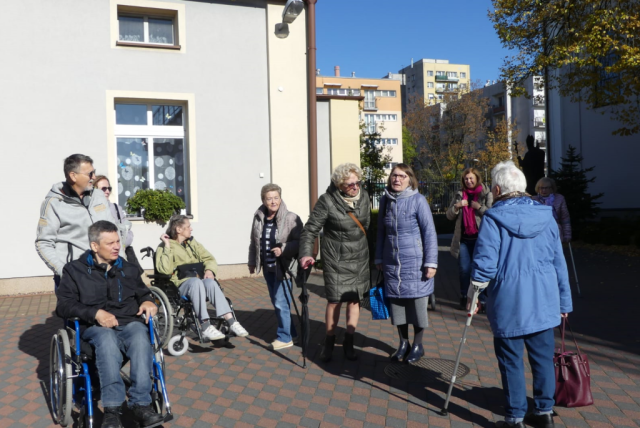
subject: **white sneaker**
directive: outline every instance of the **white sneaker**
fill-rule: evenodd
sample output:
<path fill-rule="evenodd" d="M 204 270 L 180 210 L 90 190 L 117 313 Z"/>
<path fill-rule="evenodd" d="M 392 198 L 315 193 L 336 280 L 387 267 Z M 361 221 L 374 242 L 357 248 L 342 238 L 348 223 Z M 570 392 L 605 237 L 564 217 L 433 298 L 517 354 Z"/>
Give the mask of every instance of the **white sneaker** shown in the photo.
<path fill-rule="evenodd" d="M 274 351 L 275 350 L 283 349 L 291 347 L 294 345 L 293 341 L 287 342 L 287 343 L 279 341 L 280 340 L 276 340 L 271 343 L 271 346 Z"/>
<path fill-rule="evenodd" d="M 212 341 L 223 339 L 224 339 L 225 335 L 222 333 L 212 325 L 209 326 L 209 327 L 202 332 L 203 337 L 204 337 Z"/>
<path fill-rule="evenodd" d="M 244 329 L 239 322 L 236 321 L 233 325 L 230 326 L 230 329 L 236 336 L 241 337 L 245 337 L 249 334 L 246 329 Z"/>

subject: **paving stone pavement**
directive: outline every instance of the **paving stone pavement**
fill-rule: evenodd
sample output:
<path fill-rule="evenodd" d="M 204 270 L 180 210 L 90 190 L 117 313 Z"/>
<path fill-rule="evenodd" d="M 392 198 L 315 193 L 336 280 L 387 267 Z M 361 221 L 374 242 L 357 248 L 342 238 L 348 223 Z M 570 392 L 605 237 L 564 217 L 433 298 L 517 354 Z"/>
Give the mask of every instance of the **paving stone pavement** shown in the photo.
<path fill-rule="evenodd" d="M 420 368 L 423 381 L 401 381 L 386 374 L 389 355 L 396 346 L 396 332 L 389 321 L 373 321 L 368 311 L 363 310 L 356 337 L 360 357 L 356 363 L 345 360 L 341 347 L 344 331 L 340 329 L 333 361 L 326 364 L 319 361 L 320 343 L 324 336 L 324 306 L 322 276 L 312 275 L 310 282 L 311 335 L 307 368 L 303 370 L 300 347 L 292 347 L 279 352 L 270 351 L 266 345 L 275 338 L 276 322 L 263 278 L 251 278 L 222 281 L 225 292 L 233 301 L 237 317 L 250 333 L 250 337 L 232 339 L 236 349 L 216 348 L 192 343 L 189 352 L 180 358 L 166 356 L 168 389 L 176 418 L 166 426 L 183 427 L 374 427 L 490 427 L 503 417 L 503 394 L 489 326 L 483 314 L 474 318 L 461 362 L 470 370 L 456 385 L 447 418 L 439 415 L 449 380 L 436 371 Z M 574 297 L 575 312 L 570 318 L 582 349 L 590 357 L 594 405 L 575 409 L 557 408 L 557 427 L 640 427 L 640 336 L 631 315 L 640 294 L 638 277 L 640 259 L 574 248 L 583 298 Z M 44 295 L 0 298 L 0 427 L 53 426 L 47 403 L 49 342 L 61 321 L 52 315 L 55 304 L 55 295 Z M 458 274 L 456 261 L 441 247 L 436 286 L 438 309 L 429 313 L 430 327 L 425 337 L 425 359 L 444 359 L 454 361 L 466 314 L 457 309 Z"/>

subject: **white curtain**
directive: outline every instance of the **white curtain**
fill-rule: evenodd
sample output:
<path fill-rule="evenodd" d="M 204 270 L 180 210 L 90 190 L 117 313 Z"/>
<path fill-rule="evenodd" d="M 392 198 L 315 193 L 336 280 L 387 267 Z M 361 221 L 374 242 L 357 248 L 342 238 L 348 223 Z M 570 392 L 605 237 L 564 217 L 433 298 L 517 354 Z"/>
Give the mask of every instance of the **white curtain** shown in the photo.
<path fill-rule="evenodd" d="M 119 40 L 123 41 L 132 42 L 144 42 L 144 22 L 143 18 L 139 17 L 131 17 L 119 16 Z"/>
<path fill-rule="evenodd" d="M 149 30 L 149 43 L 168 44 L 174 45 L 173 28 L 173 20 L 157 19 L 148 18 Z"/>

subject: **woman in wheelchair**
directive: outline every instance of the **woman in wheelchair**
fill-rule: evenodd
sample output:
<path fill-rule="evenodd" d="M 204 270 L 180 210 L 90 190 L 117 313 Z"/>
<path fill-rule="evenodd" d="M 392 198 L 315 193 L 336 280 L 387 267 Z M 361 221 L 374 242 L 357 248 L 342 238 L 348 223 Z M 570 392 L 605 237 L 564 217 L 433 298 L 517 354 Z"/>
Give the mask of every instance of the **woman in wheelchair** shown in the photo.
<path fill-rule="evenodd" d="M 192 236 L 192 230 L 188 216 L 176 215 L 170 220 L 166 233 L 160 236 L 162 242 L 156 252 L 156 269 L 160 274 L 171 275 L 171 281 L 178 287 L 180 295 L 189 299 L 200 322 L 203 336 L 211 341 L 224 339 L 225 335 L 213 326 L 210 322 L 207 307 L 207 298 L 215 309 L 218 317 L 223 317 L 229 326 L 230 331 L 237 336 L 242 337 L 249 336 L 247 332 L 234 317 L 230 306 L 215 278 L 217 267 L 216 259 L 197 241 Z"/>
<path fill-rule="evenodd" d="M 130 361 L 132 383 L 129 392 L 129 407 L 140 426 L 154 426 L 162 422 L 163 416 L 153 411 L 151 407 L 152 373 L 153 350 L 150 341 L 148 327 L 141 316 L 145 315 L 147 320 L 158 312 L 149 290 L 142 281 L 138 268 L 119 257 L 120 241 L 117 225 L 107 221 L 98 221 L 89 227 L 90 249 L 78 259 L 67 264 L 64 268 L 57 294 L 57 314 L 64 318 L 80 318 L 81 338 L 94 348 L 95 362 L 100 381 L 101 397 L 105 415 L 102 427 L 108 428 L 121 427 L 121 409 L 126 397 L 125 385 L 120 373 L 124 354 Z"/>

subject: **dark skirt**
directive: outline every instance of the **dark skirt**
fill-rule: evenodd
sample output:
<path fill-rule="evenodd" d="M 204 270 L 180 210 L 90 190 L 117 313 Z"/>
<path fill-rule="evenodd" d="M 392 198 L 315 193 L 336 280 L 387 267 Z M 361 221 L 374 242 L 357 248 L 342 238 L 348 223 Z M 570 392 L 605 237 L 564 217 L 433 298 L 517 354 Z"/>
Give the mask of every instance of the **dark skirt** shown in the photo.
<path fill-rule="evenodd" d="M 411 324 L 418 327 L 424 328 L 428 328 L 428 317 L 427 313 L 428 301 L 428 296 L 418 298 L 390 298 L 390 312 L 392 324 L 397 325 Z"/>

